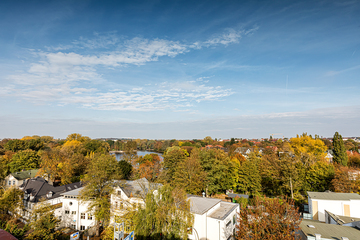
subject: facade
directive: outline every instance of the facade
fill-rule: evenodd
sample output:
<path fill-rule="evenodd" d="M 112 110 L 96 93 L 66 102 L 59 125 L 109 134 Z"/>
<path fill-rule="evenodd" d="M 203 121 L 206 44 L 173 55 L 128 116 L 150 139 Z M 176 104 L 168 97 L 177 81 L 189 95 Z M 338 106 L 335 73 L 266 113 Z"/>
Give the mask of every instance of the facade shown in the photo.
<path fill-rule="evenodd" d="M 11 187 L 13 186 L 18 187 L 23 184 L 26 180 L 27 179 L 35 177 L 36 175 L 39 170 L 37 169 L 32 170 L 25 171 L 10 173 L 4 180 L 4 185 L 7 187 Z"/>
<path fill-rule="evenodd" d="M 60 214 L 59 213 L 57 217 L 61 220 L 61 227 L 69 227 L 73 229 L 83 231 L 92 227 L 95 226 L 95 218 L 92 213 L 88 211 L 88 202 L 80 202 L 79 198 L 80 192 L 84 187 L 81 187 L 76 189 L 69 191 L 60 194 L 61 198 L 62 206 Z"/>
<path fill-rule="evenodd" d="M 189 196 L 188 198 L 190 201 L 190 210 L 194 217 L 193 231 L 188 235 L 189 239 L 225 240 L 232 239 L 235 232 L 235 226 L 237 222 L 237 216 L 240 211 L 239 204 L 235 203 L 225 202 L 219 199 L 210 198 L 195 196 Z"/>
<path fill-rule="evenodd" d="M 334 214 L 338 215 L 351 217 L 360 218 L 360 195 L 355 193 L 337 193 L 328 191 L 326 192 L 308 192 L 308 198 L 309 210 L 314 220 L 318 220 L 324 222 L 325 222 L 325 210 L 330 211 Z"/>

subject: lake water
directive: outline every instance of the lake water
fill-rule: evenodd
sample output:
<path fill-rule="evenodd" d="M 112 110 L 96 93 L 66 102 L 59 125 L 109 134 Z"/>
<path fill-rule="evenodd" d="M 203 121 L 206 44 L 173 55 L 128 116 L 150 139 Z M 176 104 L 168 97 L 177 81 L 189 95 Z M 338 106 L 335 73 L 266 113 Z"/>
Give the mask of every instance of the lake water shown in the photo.
<path fill-rule="evenodd" d="M 162 161 L 163 158 L 161 153 L 146 151 L 137 151 L 137 155 L 140 156 L 145 156 L 147 154 L 153 154 L 151 153 L 159 155 Z M 120 153 L 115 153 L 116 158 L 119 162 L 121 160 L 122 154 Z"/>

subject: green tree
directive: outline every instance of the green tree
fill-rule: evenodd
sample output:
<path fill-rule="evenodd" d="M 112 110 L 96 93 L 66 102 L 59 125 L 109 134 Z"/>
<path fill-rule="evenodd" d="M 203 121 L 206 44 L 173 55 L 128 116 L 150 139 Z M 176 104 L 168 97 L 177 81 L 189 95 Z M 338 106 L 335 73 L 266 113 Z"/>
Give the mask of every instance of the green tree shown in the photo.
<path fill-rule="evenodd" d="M 200 195 L 205 188 L 206 184 L 205 179 L 206 181 L 206 174 L 202 168 L 200 163 L 199 156 L 199 150 L 197 149 L 191 152 L 193 153 L 189 157 L 179 163 L 173 178 L 172 185 L 184 189 L 187 193 Z"/>
<path fill-rule="evenodd" d="M 190 204 L 186 197 L 186 192 L 180 189 L 173 188 L 168 185 L 164 185 L 159 191 L 151 191 L 147 194 L 145 202 L 145 208 L 139 210 L 135 217 L 135 230 L 137 239 L 152 239 L 156 240 L 171 239 L 187 239 L 187 229 L 193 225 L 193 216 L 190 211 Z"/>
<path fill-rule="evenodd" d="M 41 206 L 37 207 L 33 210 L 32 217 L 30 225 L 32 231 L 29 231 L 29 233 L 26 239 L 33 240 L 40 240 L 38 239 L 47 240 L 54 240 L 58 239 L 62 232 L 55 230 L 57 225 L 60 221 L 55 217 L 54 212 L 54 208 L 49 204 L 41 203 L 40 202 Z"/>
<path fill-rule="evenodd" d="M 12 160 L 9 164 L 10 170 L 10 172 L 18 172 L 22 170 L 23 169 L 28 170 L 35 169 L 39 168 L 40 158 L 40 157 L 36 151 L 32 150 L 22 150 L 13 155 Z"/>
<path fill-rule="evenodd" d="M 23 192 L 17 188 L 13 187 L 10 187 L 4 191 L 1 188 L 0 205 L 0 211 L 3 213 L 7 213 L 7 211 L 11 212 L 14 218 L 17 218 L 19 213 L 22 209 L 23 205 L 22 198 L 23 200 Z"/>
<path fill-rule="evenodd" d="M 106 155 L 92 154 L 88 157 L 90 158 L 90 162 L 83 180 L 85 184 L 85 188 L 81 191 L 80 200 L 89 202 L 88 208 L 88 212 L 92 212 L 95 216 L 97 231 L 97 237 L 100 233 L 100 222 L 105 223 L 109 221 L 110 215 L 110 203 L 109 198 L 114 189 L 115 179 L 121 179 L 120 173 L 119 166 L 117 161 L 113 155 Z"/>
<path fill-rule="evenodd" d="M 124 160 L 120 160 L 118 163 L 118 164 L 120 171 L 121 176 L 125 179 L 129 179 L 132 173 L 133 168 L 131 164 Z"/>
<path fill-rule="evenodd" d="M 16 152 L 21 150 L 25 150 L 27 148 L 26 143 L 25 141 L 17 139 L 13 139 L 15 140 L 10 140 L 7 142 L 6 143 L 4 147 L 5 150 L 10 150 L 8 151 Z"/>
<path fill-rule="evenodd" d="M 323 161 L 319 161 L 312 165 L 308 168 L 306 170 L 305 178 L 307 186 L 304 187 L 304 192 L 309 191 L 323 192 L 330 189 L 330 183 L 331 181 L 334 177 L 334 166 Z"/>
<path fill-rule="evenodd" d="M 164 155 L 163 164 L 162 180 L 163 180 L 167 183 L 168 183 L 172 182 L 175 173 L 180 163 L 186 160 L 188 153 L 184 150 L 177 146 L 175 146 L 167 149 Z"/>
<path fill-rule="evenodd" d="M 348 158 L 342 137 L 338 132 L 335 132 L 333 139 L 333 153 L 334 153 L 333 157 L 333 161 L 340 164 L 344 166 L 347 166 Z"/>
<path fill-rule="evenodd" d="M 225 152 L 221 150 L 214 149 L 206 150 L 204 149 L 199 152 L 199 156 L 200 162 L 202 167 L 206 173 L 207 193 L 212 194 L 218 193 L 222 193 L 229 189 L 233 186 L 233 179 L 232 175 L 234 170 L 233 163 Z"/>
<path fill-rule="evenodd" d="M 261 176 L 258 170 L 257 164 L 255 161 L 247 160 L 241 164 L 238 175 L 238 179 L 236 191 L 248 194 L 255 194 L 261 191 Z"/>

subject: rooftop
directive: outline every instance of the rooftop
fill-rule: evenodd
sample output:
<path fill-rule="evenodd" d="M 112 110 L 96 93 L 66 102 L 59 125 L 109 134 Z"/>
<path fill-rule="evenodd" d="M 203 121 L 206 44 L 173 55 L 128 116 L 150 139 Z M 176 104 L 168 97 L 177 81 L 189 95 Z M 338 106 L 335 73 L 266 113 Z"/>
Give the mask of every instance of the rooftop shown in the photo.
<path fill-rule="evenodd" d="M 238 204 L 234 203 L 225 202 L 221 202 L 220 205 L 220 207 L 218 208 L 213 212 L 209 215 L 208 215 L 209 217 L 221 220 L 225 219 L 234 209 L 238 207 Z"/>
<path fill-rule="evenodd" d="M 39 170 L 40 169 L 32 169 L 34 170 L 30 170 L 18 172 L 11 173 L 12 176 L 18 180 L 24 180 L 28 178 L 32 178 L 36 176 L 36 175 Z"/>
<path fill-rule="evenodd" d="M 331 200 L 360 200 L 360 195 L 355 193 L 337 193 L 328 191 L 326 192 L 307 192 L 309 197 L 312 199 Z"/>
<path fill-rule="evenodd" d="M 210 198 L 203 197 L 191 195 L 187 198 L 190 200 L 190 210 L 193 214 L 194 213 L 202 215 L 203 214 L 209 210 L 221 201 L 220 199 Z"/>
<path fill-rule="evenodd" d="M 326 210 L 324 211 L 327 212 L 334 220 L 335 221 L 340 225 L 357 221 L 360 221 L 360 218 L 351 217 L 338 215 L 332 213 Z"/>
<path fill-rule="evenodd" d="M 302 231 L 306 236 L 315 238 L 315 234 L 321 234 L 321 238 L 338 240 L 342 237 L 346 237 L 351 240 L 354 239 L 359 239 L 360 233 L 358 229 L 351 227 L 332 224 L 321 223 L 321 222 L 313 220 L 306 220 L 304 218 L 300 224 L 300 227 Z"/>

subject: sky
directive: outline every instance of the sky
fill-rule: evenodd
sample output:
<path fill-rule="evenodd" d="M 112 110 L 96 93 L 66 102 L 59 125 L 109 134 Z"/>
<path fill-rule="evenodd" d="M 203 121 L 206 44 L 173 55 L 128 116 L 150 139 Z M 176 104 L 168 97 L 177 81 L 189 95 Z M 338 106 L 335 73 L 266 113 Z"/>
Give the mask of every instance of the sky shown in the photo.
<path fill-rule="evenodd" d="M 360 1 L 202 1 L 62 1 L 15 1 L 5 0 L 0 2 L 0 122 L 0 138 L 20 138 L 24 136 L 45 135 L 61 139 L 74 132 L 93 138 L 107 137 L 122 138 L 126 137 L 156 139 L 197 139 L 209 136 L 213 138 L 267 138 L 272 134 L 276 137 L 294 137 L 305 132 L 331 138 L 337 130 L 343 137 L 360 136 Z"/>

